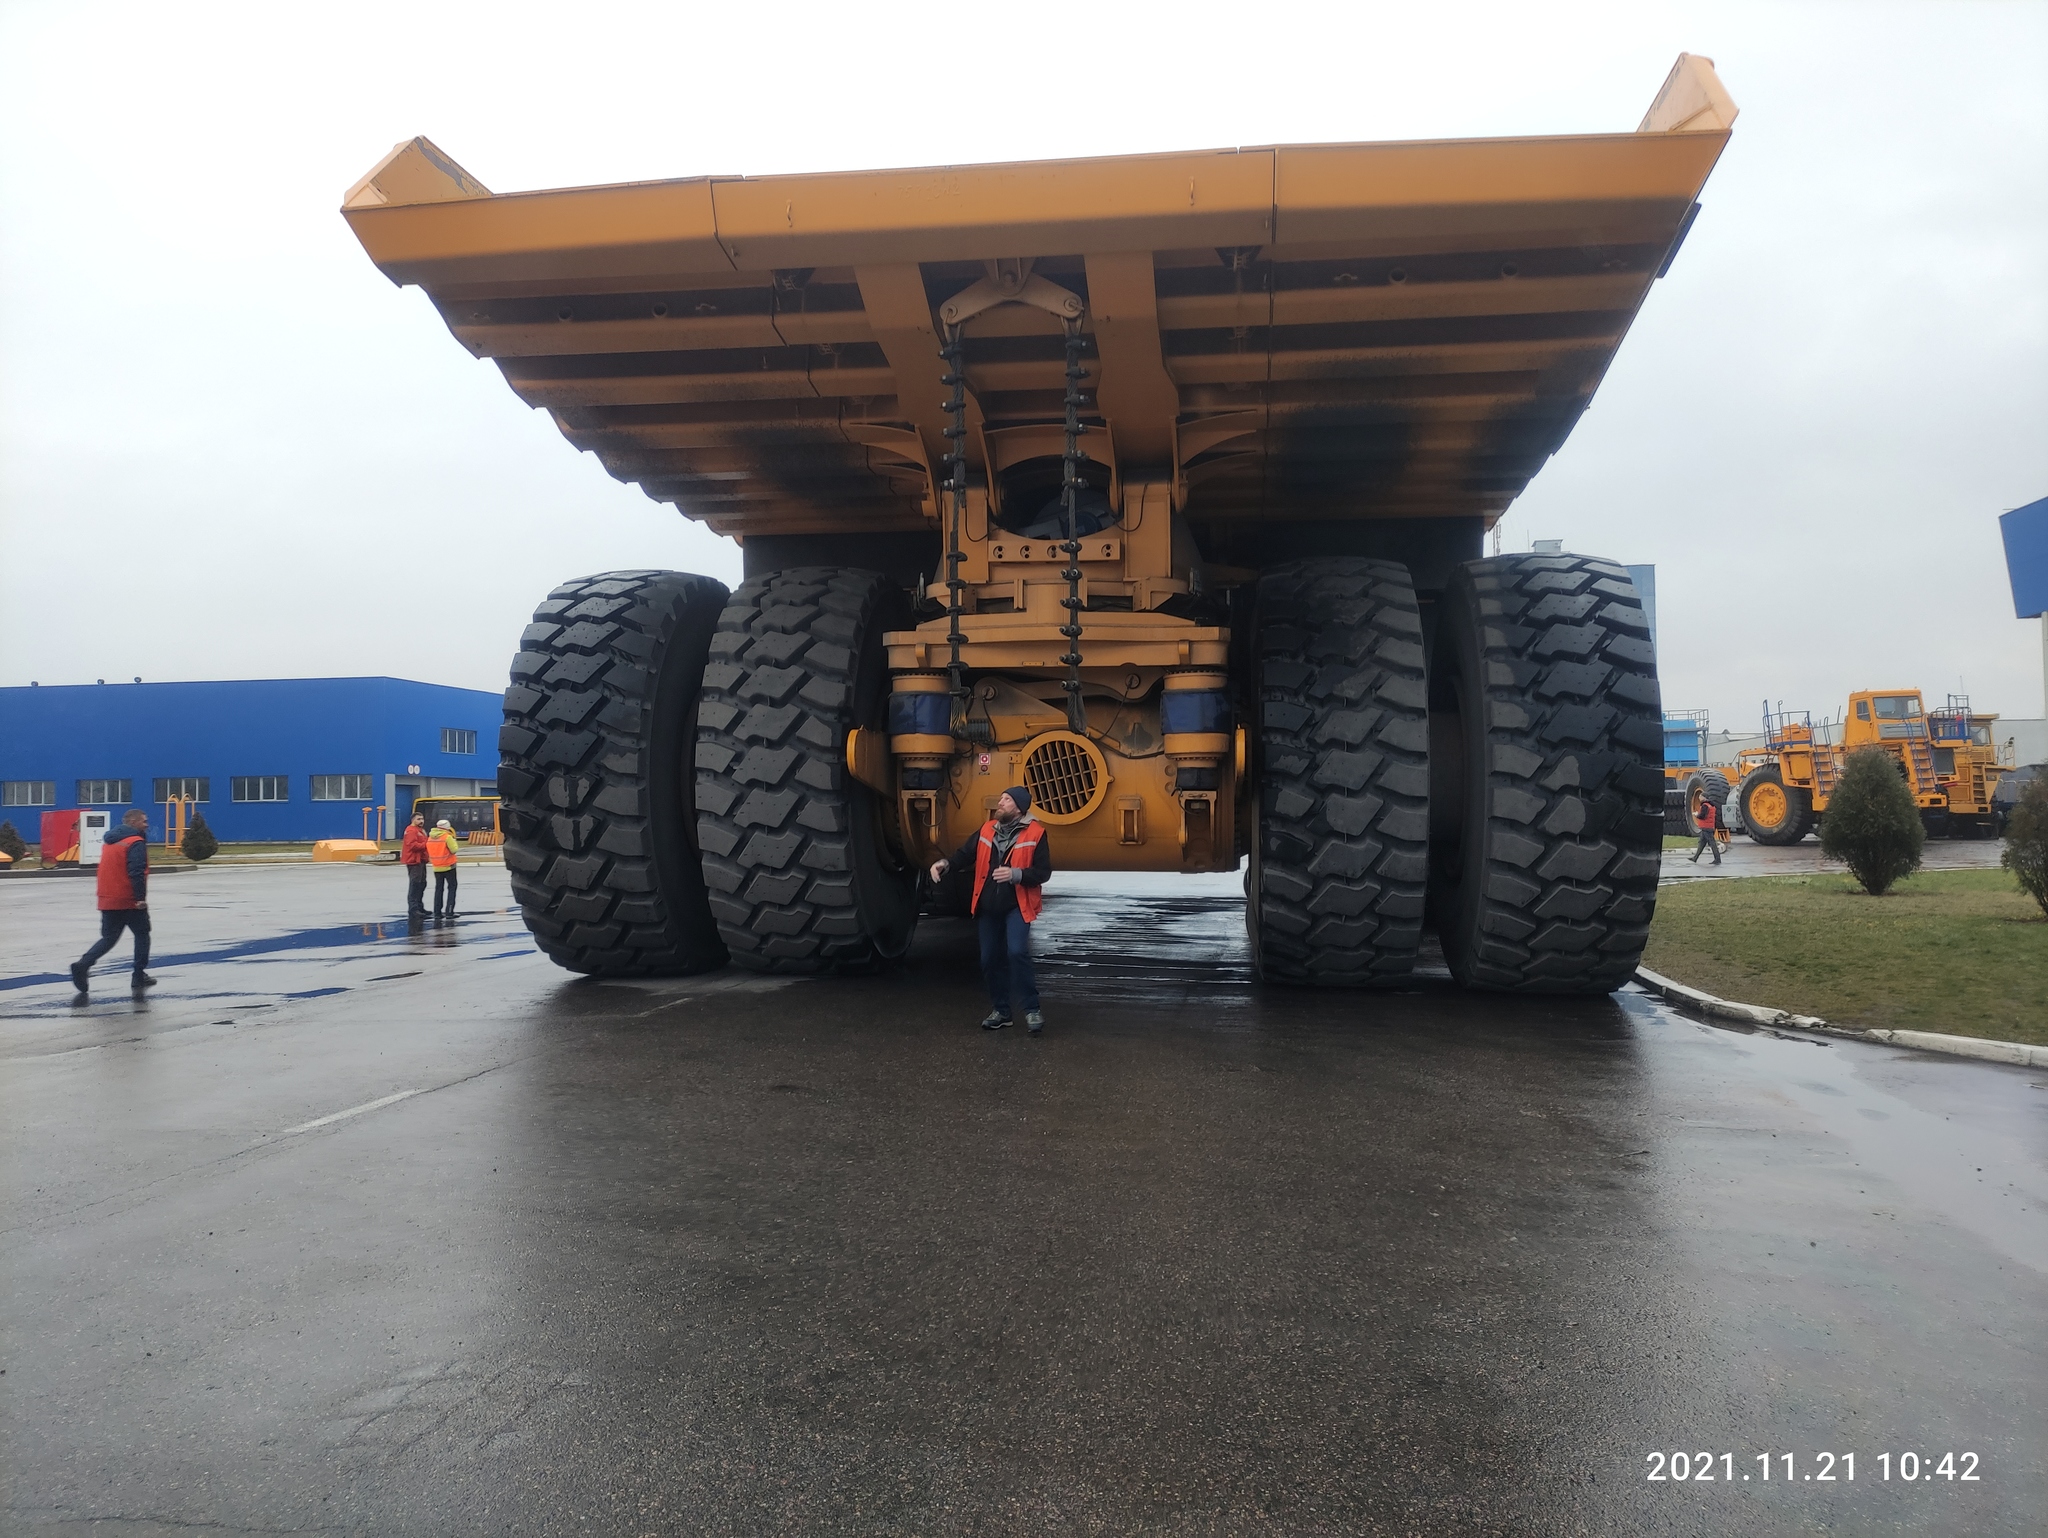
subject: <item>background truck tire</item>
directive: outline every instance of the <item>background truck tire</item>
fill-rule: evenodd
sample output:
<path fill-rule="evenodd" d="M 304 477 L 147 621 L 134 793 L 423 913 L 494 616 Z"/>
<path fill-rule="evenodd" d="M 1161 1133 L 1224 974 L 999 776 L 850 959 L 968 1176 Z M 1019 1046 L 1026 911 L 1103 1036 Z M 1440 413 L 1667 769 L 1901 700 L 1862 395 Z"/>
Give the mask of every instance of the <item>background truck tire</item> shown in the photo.
<path fill-rule="evenodd" d="M 888 684 L 883 634 L 910 625 L 907 602 L 894 582 L 874 572 L 815 566 L 751 577 L 733 594 L 717 624 L 698 712 L 697 767 L 698 834 L 712 911 L 734 962 L 756 970 L 792 974 L 861 971 L 892 963 L 907 950 L 920 907 L 918 871 L 887 837 L 891 819 L 881 796 L 853 778 L 844 760 L 847 735 L 855 727 L 885 731 Z"/>
<path fill-rule="evenodd" d="M 1687 776 L 1684 787 L 1687 814 L 1692 823 L 1690 831 L 1697 835 L 1697 811 L 1702 802 L 1710 803 L 1719 811 L 1725 807 L 1730 793 L 1729 782 L 1724 774 L 1716 770 L 1699 770 Z"/>
<path fill-rule="evenodd" d="M 694 839 L 692 721 L 712 631 L 729 593 L 713 578 L 669 572 L 625 570 L 560 585 L 534 613 L 505 694 L 498 779 L 508 872 L 525 921 L 545 955 L 572 971 L 611 975 L 693 973 L 719 967 L 727 959 L 707 902 Z"/>
<path fill-rule="evenodd" d="M 1774 765 L 1766 765 L 1745 776 L 1738 790 L 1738 803 L 1742 813 L 1743 829 L 1752 840 L 1765 845 L 1791 845 L 1806 837 L 1813 824 L 1810 792 L 1784 785 L 1780 770 Z"/>
<path fill-rule="evenodd" d="M 1664 794 L 1664 816 L 1663 831 L 1667 836 L 1686 837 L 1695 836 L 1697 831 L 1689 819 L 1686 793 L 1682 786 L 1667 785 Z"/>
<path fill-rule="evenodd" d="M 1268 980 L 1319 986 L 1362 986 L 1406 977 L 1419 947 L 1427 874 L 1429 791 L 1427 692 L 1419 608 L 1408 570 L 1395 562 L 1337 557 L 1274 568 L 1259 579 L 1254 642 L 1260 715 L 1257 824 L 1247 876 L 1247 925 L 1259 974 Z"/>
<path fill-rule="evenodd" d="M 1648 934 L 1660 872 L 1662 816 L 1662 714 L 1646 618 L 1623 566 L 1570 555 L 1516 555 L 1465 563 L 1454 572 L 1441 602 L 1432 673 L 1432 711 L 1451 717 L 1438 732 L 1437 788 L 1460 803 L 1439 808 L 1432 848 L 1431 902 L 1447 964 L 1467 987 L 1550 993 L 1605 994 L 1630 981 Z"/>

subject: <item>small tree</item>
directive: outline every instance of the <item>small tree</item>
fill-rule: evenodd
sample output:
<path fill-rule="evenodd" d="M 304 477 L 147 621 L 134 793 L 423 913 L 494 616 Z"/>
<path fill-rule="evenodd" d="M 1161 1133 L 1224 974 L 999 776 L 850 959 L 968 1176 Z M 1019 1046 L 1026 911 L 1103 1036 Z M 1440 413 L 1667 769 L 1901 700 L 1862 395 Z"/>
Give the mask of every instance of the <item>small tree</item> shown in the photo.
<path fill-rule="evenodd" d="M 203 814 L 195 813 L 179 845 L 181 853 L 195 862 L 204 861 L 214 856 L 219 850 L 218 841 L 205 821 Z"/>
<path fill-rule="evenodd" d="M 2036 901 L 2048 916 L 2048 774 L 2036 775 L 2024 789 L 2008 819 L 2005 832 L 2005 847 L 2001 857 L 2001 867 L 2013 874 L 2022 890 Z"/>
<path fill-rule="evenodd" d="M 1828 801 L 1821 828 L 1822 853 L 1847 864 L 1853 877 L 1873 896 L 1884 895 L 1896 881 L 1919 869 L 1926 831 L 1897 759 L 1880 747 L 1866 747 L 1848 755 L 1840 777 Z"/>
<path fill-rule="evenodd" d="M 11 820 L 0 821 L 0 852 L 4 852 L 10 859 L 18 861 L 24 858 L 28 847 Z"/>

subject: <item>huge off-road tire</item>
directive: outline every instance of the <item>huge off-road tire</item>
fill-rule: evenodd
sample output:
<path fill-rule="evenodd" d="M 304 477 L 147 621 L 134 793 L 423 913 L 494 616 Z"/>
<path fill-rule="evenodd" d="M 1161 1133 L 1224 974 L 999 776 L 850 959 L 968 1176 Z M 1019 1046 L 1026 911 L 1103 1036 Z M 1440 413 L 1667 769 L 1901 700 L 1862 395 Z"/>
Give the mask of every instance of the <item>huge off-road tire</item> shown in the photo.
<path fill-rule="evenodd" d="M 1437 814 L 1432 844 L 1431 903 L 1446 959 L 1455 978 L 1468 987 L 1550 993 L 1605 993 L 1630 981 L 1647 937 L 1659 878 L 1663 796 L 1661 707 L 1647 622 L 1625 567 L 1581 556 L 1517 555 L 1465 563 L 1454 572 L 1440 606 L 1431 685 Z"/>
<path fill-rule="evenodd" d="M 1259 580 L 1254 638 L 1260 711 L 1257 826 L 1247 876 L 1247 924 L 1258 970 L 1265 979 L 1295 984 L 1354 987 L 1399 980 L 1410 972 L 1419 946 L 1426 884 L 1429 817 L 1428 721 L 1422 631 L 1416 595 L 1406 567 L 1385 561 L 1343 557 L 1272 568 Z"/>
<path fill-rule="evenodd" d="M 695 846 L 692 760 L 693 716 L 713 628 L 729 593 L 711 578 L 668 572 L 625 571 L 586 578 L 555 588 L 525 632 L 504 700 L 498 780 L 511 884 L 526 923 L 545 955 L 573 971 L 598 974 L 681 974 L 712 969 L 727 960 L 710 911 Z"/>
<path fill-rule="evenodd" d="M 823 567 L 793 569 L 750 578 L 733 594 L 718 622 L 699 706 L 697 753 L 698 835 L 718 930 L 736 963 L 761 971 L 796 974 L 869 970 L 898 960 L 908 948 L 919 909 L 918 871 L 891 841 L 889 809 L 880 795 L 852 777 L 844 758 L 848 734 L 854 728 L 886 732 L 888 680 L 882 635 L 910 624 L 907 602 L 894 582 L 873 572 Z"/>
<path fill-rule="evenodd" d="M 1752 840 L 1765 845 L 1791 845 L 1803 839 L 1813 826 L 1811 794 L 1806 790 L 1785 785 L 1779 767 L 1767 764 L 1744 777 L 1736 793 L 1744 830 Z"/>

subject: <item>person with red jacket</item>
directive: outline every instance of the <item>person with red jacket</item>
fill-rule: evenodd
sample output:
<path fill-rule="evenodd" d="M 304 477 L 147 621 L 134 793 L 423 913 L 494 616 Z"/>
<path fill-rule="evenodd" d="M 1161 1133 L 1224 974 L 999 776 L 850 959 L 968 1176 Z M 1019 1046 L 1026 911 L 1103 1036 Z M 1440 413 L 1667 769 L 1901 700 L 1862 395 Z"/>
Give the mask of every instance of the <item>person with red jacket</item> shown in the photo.
<path fill-rule="evenodd" d="M 1029 928 L 1042 909 L 1042 885 L 1052 871 L 1044 825 L 1029 816 L 1031 798 L 1028 788 L 1013 785 L 998 798 L 994 816 L 952 856 L 932 864 L 930 877 L 936 884 L 953 865 L 974 861 L 975 877 L 970 908 L 978 920 L 983 974 L 994 1006 L 980 1024 L 987 1030 L 1000 1030 L 1012 1022 L 1012 1004 L 1023 1007 L 1030 1036 L 1040 1036 L 1044 1023 L 1037 991 Z"/>
<path fill-rule="evenodd" d="M 1712 800 L 1703 796 L 1695 820 L 1700 842 L 1691 857 L 1691 863 L 1697 863 L 1701 853 L 1711 853 L 1715 867 L 1722 863 L 1718 841 L 1719 809 Z"/>
<path fill-rule="evenodd" d="M 69 970 L 80 997 L 89 993 L 88 979 L 92 966 L 116 944 L 124 928 L 133 934 L 134 948 L 132 988 L 137 991 L 155 986 L 157 981 L 146 973 L 151 944 L 151 923 L 147 908 L 147 813 L 133 808 L 125 814 L 122 825 L 105 836 L 97 872 L 97 902 L 101 918 L 101 937 Z"/>
<path fill-rule="evenodd" d="M 403 834 L 400 859 L 407 876 L 407 918 L 422 918 L 426 917 L 425 898 L 429 853 L 424 814 L 415 813 Z"/>

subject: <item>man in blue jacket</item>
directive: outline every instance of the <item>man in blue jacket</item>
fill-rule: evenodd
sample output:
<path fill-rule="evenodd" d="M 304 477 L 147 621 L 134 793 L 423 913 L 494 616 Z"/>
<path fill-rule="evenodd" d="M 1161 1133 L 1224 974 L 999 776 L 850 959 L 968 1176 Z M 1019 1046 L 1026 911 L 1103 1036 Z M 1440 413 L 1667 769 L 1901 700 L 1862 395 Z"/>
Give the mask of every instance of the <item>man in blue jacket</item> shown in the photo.
<path fill-rule="evenodd" d="M 147 906 L 147 813 L 133 808 L 124 815 L 123 825 L 105 836 L 97 872 L 97 896 L 101 919 L 101 937 L 69 970 L 80 996 L 88 994 L 88 980 L 91 967 L 116 944 L 124 928 L 134 936 L 133 989 L 137 991 L 155 986 L 157 981 L 146 973 L 151 943 L 151 926 Z"/>

